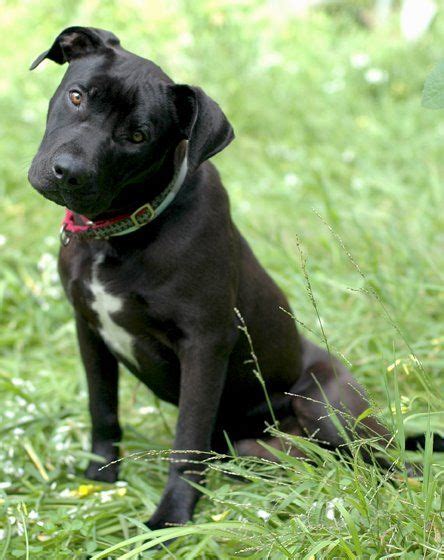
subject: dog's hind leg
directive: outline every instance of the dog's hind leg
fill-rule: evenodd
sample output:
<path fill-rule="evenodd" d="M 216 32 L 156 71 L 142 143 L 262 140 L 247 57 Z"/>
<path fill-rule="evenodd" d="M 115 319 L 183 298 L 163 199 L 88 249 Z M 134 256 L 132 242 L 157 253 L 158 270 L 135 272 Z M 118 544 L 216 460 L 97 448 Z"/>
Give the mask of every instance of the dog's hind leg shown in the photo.
<path fill-rule="evenodd" d="M 263 446 L 260 441 L 253 438 L 248 438 L 237 441 L 234 445 L 237 455 L 242 456 L 253 456 L 273 461 L 278 461 L 276 455 Z M 294 457 L 305 457 L 304 453 L 294 445 L 291 445 L 282 439 L 275 436 L 263 437 L 260 439 L 269 446 Z M 292 416 L 284 419 L 279 425 L 279 430 L 295 436 L 301 436 L 305 435 L 296 418 Z"/>
<path fill-rule="evenodd" d="M 311 437 L 323 446 L 333 449 L 346 445 L 347 441 L 362 437 L 373 438 L 381 445 L 387 444 L 391 437 L 389 431 L 371 414 L 363 414 L 370 406 L 364 391 L 345 366 L 327 352 L 306 339 L 301 339 L 303 371 L 299 379 L 289 390 L 289 416 L 281 422 L 280 429 L 284 432 L 300 436 Z M 236 443 L 236 449 L 239 455 L 252 455 L 277 460 L 273 455 L 254 439 L 244 439 Z M 282 442 L 278 437 L 262 438 L 267 444 L 282 450 Z M 303 456 L 302 452 L 294 446 L 286 451 L 295 456 Z M 371 459 L 367 449 L 361 449 L 366 460 Z M 385 461 L 381 460 L 380 464 L 386 466 Z M 362 415 L 361 421 L 356 421 Z"/>
<path fill-rule="evenodd" d="M 362 414 L 370 408 L 370 404 L 363 389 L 357 382 L 346 367 L 337 359 L 326 351 L 307 340 L 302 338 L 303 366 L 303 374 L 289 391 L 292 395 L 292 406 L 294 413 L 306 435 L 312 436 L 326 446 L 336 448 L 344 443 L 348 439 L 359 437 L 375 438 L 381 443 L 390 441 L 390 432 L 371 414 Z M 361 415 L 362 419 L 356 422 Z"/>

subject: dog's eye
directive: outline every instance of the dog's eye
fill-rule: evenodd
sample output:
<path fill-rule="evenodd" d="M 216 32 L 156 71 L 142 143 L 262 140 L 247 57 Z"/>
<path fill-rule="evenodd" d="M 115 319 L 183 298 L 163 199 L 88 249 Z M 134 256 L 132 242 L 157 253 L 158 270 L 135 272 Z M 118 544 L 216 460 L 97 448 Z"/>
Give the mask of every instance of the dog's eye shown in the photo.
<path fill-rule="evenodd" d="M 73 105 L 78 106 L 81 104 L 82 100 L 82 93 L 77 90 L 71 90 L 69 93 L 69 98 Z"/>
<path fill-rule="evenodd" d="M 135 131 L 131 136 L 131 141 L 134 143 L 140 143 L 144 141 L 145 139 L 145 135 L 140 131 Z"/>

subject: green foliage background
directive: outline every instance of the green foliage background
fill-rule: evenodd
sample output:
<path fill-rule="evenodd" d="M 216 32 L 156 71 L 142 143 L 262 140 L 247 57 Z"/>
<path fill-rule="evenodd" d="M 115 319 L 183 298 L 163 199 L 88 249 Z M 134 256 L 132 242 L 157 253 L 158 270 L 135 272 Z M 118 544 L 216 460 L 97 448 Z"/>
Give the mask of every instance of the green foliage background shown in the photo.
<path fill-rule="evenodd" d="M 1 203 L 0 466 L 0 558 L 84 558 L 139 532 L 159 499 L 167 464 L 159 457 L 123 463 L 124 489 L 83 487 L 81 474 L 88 458 L 88 422 L 85 383 L 77 354 L 71 312 L 59 289 L 54 267 L 62 209 L 40 198 L 27 183 L 26 172 L 43 132 L 46 106 L 65 69 L 49 63 L 29 74 L 29 64 L 67 25 L 92 25 L 113 30 L 127 48 L 158 62 L 177 82 L 198 84 L 220 103 L 235 128 L 237 140 L 215 160 L 231 197 L 234 218 L 261 260 L 289 296 L 297 317 L 312 339 L 322 339 L 299 254 L 298 238 L 307 261 L 306 270 L 329 343 L 337 353 L 344 355 L 398 435 L 432 428 L 443 431 L 444 262 L 442 160 L 444 113 L 421 108 L 421 89 L 432 66 L 443 57 L 444 15 L 440 11 L 430 31 L 417 43 L 406 43 L 400 35 L 395 17 L 384 27 L 369 32 L 355 21 L 357 3 L 336 3 L 344 9 L 315 11 L 300 19 L 283 2 L 211 0 L 144 1 L 140 0 L 59 2 L 0 2 L 0 189 Z M 230 468 L 253 473 L 248 484 L 210 473 L 210 494 L 201 500 L 195 521 L 220 525 L 176 541 L 169 552 L 140 552 L 140 557 L 211 558 L 393 558 L 438 558 L 442 550 L 442 459 L 423 456 L 433 475 L 421 482 L 394 486 L 356 461 L 353 468 L 318 453 L 318 470 L 284 461 L 281 467 L 235 460 Z M 169 448 L 175 409 L 157 401 L 124 373 L 121 412 L 126 430 L 125 451 Z M 327 514 L 330 503 L 337 504 L 333 520 Z M 130 551 L 129 543 L 111 557 Z M 236 530 L 223 522 L 242 523 Z M 263 520 L 263 509 L 272 516 Z"/>

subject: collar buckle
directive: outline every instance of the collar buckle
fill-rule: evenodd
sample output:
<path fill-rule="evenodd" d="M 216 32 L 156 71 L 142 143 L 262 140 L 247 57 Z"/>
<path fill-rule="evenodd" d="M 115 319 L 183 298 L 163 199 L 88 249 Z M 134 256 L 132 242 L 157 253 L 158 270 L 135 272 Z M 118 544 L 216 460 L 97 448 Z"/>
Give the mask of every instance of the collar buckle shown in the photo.
<path fill-rule="evenodd" d="M 62 246 L 67 246 L 71 240 L 71 234 L 67 229 L 67 224 L 63 223 L 60 230 L 59 234 L 60 242 Z"/>
<path fill-rule="evenodd" d="M 150 203 L 146 203 L 133 212 L 129 217 L 134 226 L 139 227 L 144 225 L 150 221 L 155 217 L 155 211 L 153 207 L 152 207 Z M 147 221 L 139 221 L 141 214 L 147 211 L 149 212 L 149 216 Z"/>

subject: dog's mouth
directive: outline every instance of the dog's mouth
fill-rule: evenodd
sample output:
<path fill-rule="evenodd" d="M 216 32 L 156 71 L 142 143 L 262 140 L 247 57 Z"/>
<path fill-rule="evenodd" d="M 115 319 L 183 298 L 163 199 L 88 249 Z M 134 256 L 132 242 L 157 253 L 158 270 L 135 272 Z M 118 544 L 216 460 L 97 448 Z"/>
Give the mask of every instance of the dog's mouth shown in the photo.
<path fill-rule="evenodd" d="M 61 197 L 63 201 L 61 203 L 57 202 L 63 206 L 76 213 L 84 215 L 91 218 L 103 211 L 103 204 L 99 205 L 97 201 L 98 197 L 96 194 L 87 196 L 85 195 L 80 198 L 77 196 L 70 195 L 70 193 L 63 193 Z"/>
<path fill-rule="evenodd" d="M 28 174 L 28 179 L 32 187 L 40 194 L 48 200 L 60 206 L 67 208 L 72 211 L 89 217 L 97 214 L 103 211 L 104 204 L 99 202 L 99 190 L 90 185 L 82 187 L 81 189 L 70 190 L 59 185 L 55 185 L 44 177 L 34 173 L 31 168 Z"/>
<path fill-rule="evenodd" d="M 103 203 L 98 205 L 98 197 L 97 193 L 75 193 L 64 190 L 59 187 L 46 186 L 42 188 L 41 186 L 31 183 L 31 184 L 37 192 L 52 202 L 60 206 L 67 208 L 76 213 L 91 217 L 103 211 Z"/>

